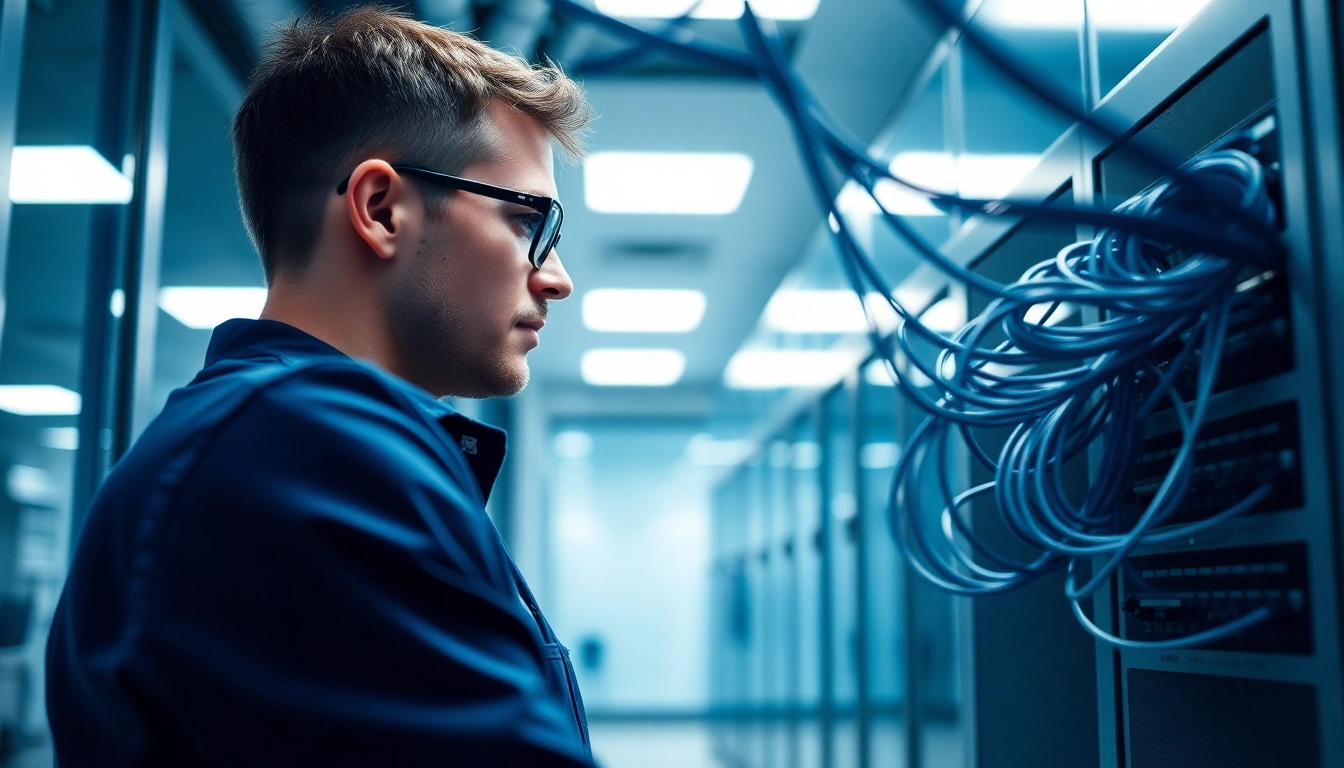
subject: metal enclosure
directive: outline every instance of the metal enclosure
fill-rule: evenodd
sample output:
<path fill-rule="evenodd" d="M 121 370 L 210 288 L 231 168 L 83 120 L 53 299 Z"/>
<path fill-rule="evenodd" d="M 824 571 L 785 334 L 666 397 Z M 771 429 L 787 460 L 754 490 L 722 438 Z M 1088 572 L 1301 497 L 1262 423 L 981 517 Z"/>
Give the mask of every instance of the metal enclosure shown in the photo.
<path fill-rule="evenodd" d="M 1257 510 L 1203 535 L 1135 553 L 1134 566 L 1148 585 L 1130 579 L 1093 598 L 1089 613 L 1102 628 L 1131 640 L 1163 640 L 1220 623 L 1229 611 L 1269 603 L 1281 609 L 1272 623 L 1213 647 L 1176 651 L 1116 650 L 1093 641 L 1071 617 L 1060 579 L 1046 579 L 1016 593 L 970 601 L 946 597 L 909 578 L 903 564 L 877 565 L 894 556 L 864 454 L 879 428 L 899 445 L 922 417 L 916 408 L 899 401 L 893 413 L 874 408 L 862 370 L 835 389 L 759 434 L 762 458 L 725 476 L 716 510 L 721 526 L 751 515 L 743 504 L 766 504 L 770 523 L 746 548 L 720 537 L 717 619 L 722 629 L 742 610 L 734 583 L 760 601 L 783 589 L 784 604 L 755 623 L 773 645 L 716 636 L 717 675 L 723 709 L 719 752 L 730 764 L 746 766 L 1041 766 L 1123 768 L 1322 767 L 1344 765 L 1344 683 L 1340 603 L 1344 456 L 1338 437 L 1344 430 L 1344 162 L 1341 141 L 1344 20 L 1333 0 L 1213 0 L 1137 65 L 1116 76 L 1098 63 L 1096 30 L 1083 29 L 1084 102 L 1129 128 L 1122 141 L 1102 141 L 1073 127 L 1062 132 L 1011 196 L 1044 200 L 1123 200 L 1157 179 L 1128 149 L 1136 136 L 1186 159 L 1240 129 L 1269 131 L 1262 160 L 1276 175 L 1286 257 L 1282 269 L 1246 276 L 1249 311 L 1236 322 L 1197 451 L 1198 477 L 1191 519 L 1243 495 L 1257 478 L 1272 478 L 1275 490 Z M 956 225 L 942 252 L 998 280 L 1009 281 L 1089 230 L 973 219 Z M 1165 437 L 1176 428 L 1172 414 L 1159 412 L 1150 423 L 1135 471 L 1135 499 L 1141 502 L 1145 479 L 1161 474 Z M 972 315 L 985 304 L 927 267 L 918 267 L 900 287 L 931 302 L 950 294 Z M 1012 550 L 994 508 L 981 503 L 972 510 L 977 533 Z M 1188 618 L 1167 621 L 1147 608 L 1155 594 L 1187 594 Z M 783 473 L 748 502 L 753 472 Z M 760 676 L 767 703 L 751 701 L 743 676 Z M 947 119 L 964 120 L 962 97 L 953 93 Z M 821 451 L 815 463 L 798 463 L 799 444 Z M 938 54 L 960 67 L 954 38 Z M 1089 467 L 1078 464 L 1072 483 L 1085 488 Z M 765 720 L 774 736 L 744 738 Z M 967 463 L 968 483 L 988 479 Z M 955 153 L 965 136 L 951 134 L 947 146 Z M 768 470 L 771 442 L 781 469 Z M 775 569 L 765 582 L 749 572 Z"/>
<path fill-rule="evenodd" d="M 1291 607 L 1270 626 L 1214 648 L 1162 652 L 1138 650 L 1098 652 L 1101 729 L 1114 738 L 1102 744 L 1106 764 L 1148 768 L 1163 766 L 1322 766 L 1344 764 L 1344 696 L 1341 692 L 1337 472 L 1330 466 L 1337 449 L 1326 392 L 1339 352 L 1320 335 L 1325 325 L 1322 267 L 1329 262 L 1319 230 L 1326 219 L 1339 219 L 1339 208 L 1322 205 L 1316 132 L 1303 77 L 1310 33 L 1302 24 L 1307 3 L 1224 1 L 1200 14 L 1100 105 L 1133 125 L 1136 135 L 1189 157 L 1224 135 L 1272 117 L 1278 157 L 1261 158 L 1278 171 L 1287 260 L 1282 273 L 1251 289 L 1281 296 L 1269 313 L 1240 328 L 1247 348 L 1229 350 L 1195 458 L 1205 473 L 1205 494 L 1238 493 L 1266 457 L 1278 465 L 1275 494 L 1255 511 L 1220 528 L 1161 549 L 1136 553 L 1135 566 L 1162 589 L 1191 593 L 1215 616 L 1221 604 L 1247 605 L 1282 597 Z M 1126 196 L 1149 183 L 1144 168 L 1125 155 L 1124 147 L 1088 144 L 1083 155 L 1097 192 Z M 1146 595 L 1137 583 L 1126 581 L 1096 617 L 1129 639 L 1162 639 L 1184 629 L 1125 612 Z M 1162 454 L 1162 434 L 1176 427 L 1159 412 L 1148 431 L 1152 455 Z M 1146 452 L 1134 472 L 1143 475 Z"/>

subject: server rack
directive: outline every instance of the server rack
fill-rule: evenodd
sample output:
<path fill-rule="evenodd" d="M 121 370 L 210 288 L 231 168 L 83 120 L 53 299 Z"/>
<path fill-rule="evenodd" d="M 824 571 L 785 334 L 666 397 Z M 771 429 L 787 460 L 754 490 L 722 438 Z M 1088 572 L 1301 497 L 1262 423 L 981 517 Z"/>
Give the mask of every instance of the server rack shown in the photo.
<path fill-rule="evenodd" d="M 1159 639 L 1206 626 L 1266 603 L 1277 608 L 1276 617 L 1264 626 L 1212 647 L 1172 652 L 1125 650 L 1101 655 L 1101 717 L 1116 738 L 1107 763 L 1142 768 L 1175 764 L 1227 768 L 1257 765 L 1322 766 L 1344 764 L 1344 698 L 1341 694 L 1338 587 L 1338 503 L 1328 458 L 1334 450 L 1325 395 L 1329 358 L 1340 354 L 1321 343 L 1322 309 L 1316 288 L 1322 263 L 1312 202 L 1316 162 L 1303 82 L 1301 9 L 1307 3 L 1223 1 L 1195 19 L 1113 92 L 1101 105 L 1133 122 L 1134 135 L 1189 157 L 1229 132 L 1253 128 L 1269 134 L 1264 162 L 1277 174 L 1286 249 L 1284 269 L 1249 276 L 1241 287 L 1251 298 L 1234 327 L 1213 401 L 1196 447 L 1197 483 L 1187 515 L 1198 518 L 1230 496 L 1244 495 L 1248 484 L 1272 479 L 1275 493 L 1251 514 L 1189 540 L 1136 553 L 1135 565 L 1147 585 L 1130 578 L 1119 584 L 1100 619 L 1129 639 Z M 1084 153 L 1098 193 L 1125 195 L 1145 187 L 1151 173 L 1119 146 L 1088 145 Z M 1172 419 L 1156 414 L 1135 469 L 1136 502 L 1142 502 L 1146 476 L 1161 471 Z"/>
<path fill-rule="evenodd" d="M 1127 149 L 1136 136 L 1189 158 L 1233 131 L 1255 129 L 1269 136 L 1262 161 L 1272 168 L 1284 221 L 1285 265 L 1271 274 L 1248 274 L 1241 287 L 1251 298 L 1235 325 L 1201 440 L 1197 517 L 1246 493 L 1246 482 L 1273 480 L 1275 491 L 1260 509 L 1206 535 L 1135 553 L 1139 576 L 1093 598 L 1089 613 L 1102 628 L 1130 639 L 1164 639 L 1220 623 L 1261 603 L 1279 608 L 1273 623 L 1212 647 L 1172 652 L 1117 650 L 1094 642 L 1073 623 L 1058 583 L 1046 581 L 1012 595 L 956 602 L 883 566 L 885 522 L 874 481 L 856 460 L 875 434 L 866 421 L 879 410 L 861 375 L 819 399 L 809 418 L 817 420 L 825 468 L 814 479 L 822 495 L 810 517 L 793 489 L 792 536 L 816 540 L 790 563 L 794 635 L 786 658 L 817 665 L 811 689 L 807 672 L 783 689 L 791 717 L 783 763 L 752 754 L 743 765 L 925 766 L 1096 766 L 1118 768 L 1344 765 L 1344 688 L 1340 606 L 1344 454 L 1335 435 L 1344 434 L 1344 343 L 1344 155 L 1340 145 L 1343 24 L 1337 4 L 1324 0 L 1214 0 L 1099 101 L 1095 51 L 1085 80 L 1100 108 L 1132 128 L 1122 142 L 1104 142 L 1073 129 L 1064 132 L 1013 196 L 1088 202 L 1133 195 L 1157 177 Z M 1088 232 L 974 219 L 943 246 L 952 259 L 1003 281 Z M 1175 427 L 1169 414 L 1154 416 L 1135 470 L 1134 505 L 1142 502 L 1145 482 L 1163 471 L 1164 440 Z M 974 313 L 984 302 L 921 267 L 902 286 L 932 299 L 952 293 Z M 854 548 L 847 549 L 835 516 L 835 484 L 845 482 L 855 495 Z M 847 690 L 843 623 L 853 621 L 864 683 Z M 892 440 L 898 445 L 922 414 L 898 401 Z M 957 683 L 942 679 L 929 650 L 954 646 Z M 981 503 L 972 512 L 977 531 L 994 539 L 995 511 Z M 830 441 L 827 420 L 854 419 L 853 437 Z M 838 748 L 852 704 L 857 742 L 850 752 Z M 898 669 L 900 694 L 880 675 L 885 664 Z M 948 749 L 944 725 L 958 730 L 962 750 Z M 885 712 L 902 732 L 895 740 L 880 725 Z M 1072 481 L 1086 484 L 1089 467 L 1078 465 Z M 967 480 L 983 480 L 968 463 Z M 894 596 L 894 612 L 880 615 Z"/>

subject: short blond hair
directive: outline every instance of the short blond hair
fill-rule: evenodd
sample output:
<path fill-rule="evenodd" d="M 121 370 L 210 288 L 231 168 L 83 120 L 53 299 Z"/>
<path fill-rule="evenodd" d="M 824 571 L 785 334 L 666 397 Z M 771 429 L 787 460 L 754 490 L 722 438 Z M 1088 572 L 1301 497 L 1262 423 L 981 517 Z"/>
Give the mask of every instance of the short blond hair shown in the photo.
<path fill-rule="evenodd" d="M 533 65 L 455 32 L 427 25 L 393 9 L 372 6 L 353 9 L 332 17 L 306 15 L 285 26 L 266 49 L 232 125 L 235 169 L 243 218 L 270 281 L 279 272 L 302 272 L 311 259 L 326 198 L 356 164 L 374 153 L 395 161 L 420 163 L 452 174 L 488 156 L 492 150 L 487 124 L 487 106 L 497 100 L 537 120 L 572 158 L 580 155 L 591 112 L 580 87 L 553 65 Z"/>

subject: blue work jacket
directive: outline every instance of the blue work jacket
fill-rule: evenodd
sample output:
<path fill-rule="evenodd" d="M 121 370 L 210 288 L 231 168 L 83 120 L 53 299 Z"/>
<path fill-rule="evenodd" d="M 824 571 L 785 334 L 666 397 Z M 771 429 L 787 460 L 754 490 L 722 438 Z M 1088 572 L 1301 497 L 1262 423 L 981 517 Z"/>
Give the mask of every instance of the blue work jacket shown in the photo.
<path fill-rule="evenodd" d="M 177 392 L 101 486 L 86 519 L 46 647 L 48 712 L 60 768 L 143 766 L 591 766 L 587 727 L 569 656 L 552 633 L 483 508 L 504 456 L 504 433 L 466 418 L 418 389 L 281 322 L 234 320 L 215 329 L 203 371 Z"/>

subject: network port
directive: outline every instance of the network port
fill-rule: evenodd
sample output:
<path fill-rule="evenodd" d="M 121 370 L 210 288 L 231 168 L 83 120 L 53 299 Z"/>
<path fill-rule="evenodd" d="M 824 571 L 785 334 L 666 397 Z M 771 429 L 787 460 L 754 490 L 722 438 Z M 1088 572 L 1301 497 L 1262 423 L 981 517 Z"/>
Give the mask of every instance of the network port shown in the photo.
<path fill-rule="evenodd" d="M 1232 637 L 1204 647 L 1210 650 L 1243 651 L 1310 655 L 1313 651 L 1306 550 L 1303 543 L 1209 550 L 1135 557 L 1130 560 L 1131 577 L 1126 579 L 1122 604 L 1125 637 L 1132 640 L 1157 641 L 1168 640 L 1220 627 L 1263 606 L 1271 610 L 1270 618 Z"/>
<path fill-rule="evenodd" d="M 1192 480 L 1182 503 L 1163 523 L 1172 524 L 1200 520 L 1222 511 L 1250 495 L 1263 485 L 1270 484 L 1273 490 L 1247 513 L 1274 512 L 1300 507 L 1303 503 L 1300 432 L 1297 401 L 1292 400 L 1204 423 L 1194 445 Z M 1131 523 L 1137 521 L 1154 497 L 1172 467 L 1182 441 L 1181 432 L 1172 432 L 1149 438 L 1142 443 L 1132 473 L 1131 489 L 1122 500 L 1123 517 Z"/>
<path fill-rule="evenodd" d="M 1213 392 L 1221 392 L 1267 379 L 1293 370 L 1295 361 L 1288 278 L 1283 272 L 1270 270 L 1248 276 L 1239 283 L 1229 319 L 1228 329 Z M 1201 355 L 1197 348 L 1186 366 L 1174 373 L 1174 390 L 1187 402 L 1195 396 Z M 1155 351 L 1149 358 L 1160 371 L 1168 374 L 1175 358 L 1184 346 L 1191 331 L 1187 331 Z"/>
<path fill-rule="evenodd" d="M 1293 370 L 1295 359 L 1289 278 L 1284 269 L 1265 270 L 1248 267 L 1240 274 L 1230 313 L 1223 350 L 1214 387 L 1214 392 L 1221 392 L 1271 378 Z M 1267 189 L 1277 211 L 1283 212 L 1281 183 L 1281 153 L 1275 116 L 1267 115 L 1246 130 L 1258 139 L 1252 150 L 1264 169 Z M 1182 370 L 1172 372 L 1175 391 L 1187 402 L 1195 396 L 1201 352 L 1197 348 Z M 1155 349 L 1147 359 L 1166 374 L 1193 331 L 1188 330 Z M 1194 254 L 1179 249 L 1169 257 L 1169 268 Z"/>

